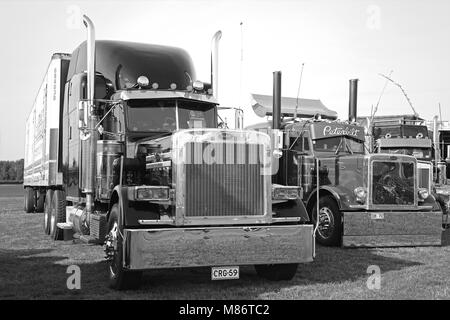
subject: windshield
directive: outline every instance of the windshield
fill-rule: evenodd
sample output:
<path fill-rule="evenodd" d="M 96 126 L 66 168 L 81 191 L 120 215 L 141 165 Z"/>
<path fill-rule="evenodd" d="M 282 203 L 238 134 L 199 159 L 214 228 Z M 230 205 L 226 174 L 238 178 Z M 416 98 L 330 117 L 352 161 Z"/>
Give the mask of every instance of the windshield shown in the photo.
<path fill-rule="evenodd" d="M 355 153 L 364 153 L 364 143 L 361 141 L 350 137 L 344 136 L 337 136 L 333 137 L 325 138 L 321 139 L 313 140 L 313 145 L 314 151 L 319 152 L 331 152 L 335 154 L 338 153 L 346 153 L 350 154 Z"/>
<path fill-rule="evenodd" d="M 397 154 L 401 154 L 413 156 L 420 159 L 431 159 L 432 155 L 431 153 L 431 149 L 425 148 L 391 148 L 387 149 L 382 147 L 382 151 L 388 153 Z"/>
<path fill-rule="evenodd" d="M 167 100 L 150 100 L 141 99 L 137 100 L 131 100 L 127 101 L 127 127 L 130 132 L 170 132 L 178 129 L 199 128 L 207 128 L 215 127 L 216 120 L 215 117 L 215 105 L 205 103 L 188 101 Z M 177 105 L 178 107 L 178 116 L 177 113 Z"/>

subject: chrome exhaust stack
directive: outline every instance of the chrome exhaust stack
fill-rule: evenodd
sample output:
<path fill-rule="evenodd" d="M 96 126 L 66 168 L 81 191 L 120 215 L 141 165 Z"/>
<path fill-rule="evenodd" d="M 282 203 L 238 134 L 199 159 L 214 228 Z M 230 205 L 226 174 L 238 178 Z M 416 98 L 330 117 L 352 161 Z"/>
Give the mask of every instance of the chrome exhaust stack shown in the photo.
<path fill-rule="evenodd" d="M 94 203 L 95 182 L 96 164 L 96 150 L 98 137 L 95 128 L 98 120 L 94 110 L 95 106 L 94 102 L 95 94 L 95 27 L 91 20 L 85 15 L 83 15 L 83 22 L 87 29 L 87 98 L 89 107 L 87 113 L 87 128 L 90 133 L 90 137 L 85 141 L 87 152 L 83 158 L 83 170 L 85 170 L 82 181 L 82 190 L 86 195 L 86 209 L 88 215 L 93 211 Z"/>
<path fill-rule="evenodd" d="M 212 88 L 213 96 L 217 101 L 218 99 L 218 78 L 219 74 L 218 69 L 218 60 L 219 42 L 222 36 L 222 32 L 219 29 L 214 35 L 211 42 L 211 84 Z"/>
<path fill-rule="evenodd" d="M 357 99 L 358 83 L 359 79 L 352 79 L 348 81 L 350 82 L 349 89 L 349 107 L 348 120 L 351 122 L 355 122 L 357 117 Z"/>
<path fill-rule="evenodd" d="M 439 184 L 446 184 L 446 175 L 447 177 L 446 170 L 446 162 L 442 161 L 439 137 L 439 129 L 440 125 L 438 120 L 438 116 L 434 116 L 433 121 L 433 143 L 434 147 L 435 155 L 434 163 L 435 161 L 436 182 Z"/>

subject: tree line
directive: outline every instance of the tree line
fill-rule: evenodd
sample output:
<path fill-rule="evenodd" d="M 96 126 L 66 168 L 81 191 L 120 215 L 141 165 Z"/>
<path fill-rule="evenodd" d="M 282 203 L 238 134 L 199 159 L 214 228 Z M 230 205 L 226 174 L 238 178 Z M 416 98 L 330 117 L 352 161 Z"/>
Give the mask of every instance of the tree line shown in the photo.
<path fill-rule="evenodd" d="M 5 182 L 22 182 L 23 180 L 24 163 L 24 159 L 19 159 L 21 160 L 11 161 L 0 161 L 0 183 Z"/>

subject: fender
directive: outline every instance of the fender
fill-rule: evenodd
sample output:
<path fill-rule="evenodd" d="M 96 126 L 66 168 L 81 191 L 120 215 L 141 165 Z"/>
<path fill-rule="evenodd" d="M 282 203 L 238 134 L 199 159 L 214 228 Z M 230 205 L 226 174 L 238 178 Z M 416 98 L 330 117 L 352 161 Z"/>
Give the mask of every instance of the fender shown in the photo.
<path fill-rule="evenodd" d="M 128 187 L 124 186 L 117 185 L 113 190 L 110 201 L 109 206 L 109 208 L 107 216 L 107 222 L 109 219 L 109 217 L 112 206 L 116 203 L 118 203 L 119 207 L 119 226 L 123 226 L 122 227 L 126 225 L 126 218 L 124 214 L 125 210 L 123 210 L 129 206 L 128 201 L 127 193 Z"/>
<path fill-rule="evenodd" d="M 336 201 L 340 210 L 344 209 L 343 208 L 341 199 L 341 195 L 339 194 L 338 190 L 340 189 L 326 185 L 324 186 L 319 187 L 319 191 L 321 194 L 323 190 L 324 191 L 331 194 Z M 311 192 L 306 202 L 308 208 L 312 207 L 312 204 L 315 203 L 316 199 L 316 195 L 317 189 L 316 189 L 312 192 Z"/>
<path fill-rule="evenodd" d="M 295 200 L 287 200 L 289 201 L 273 204 L 272 205 L 272 210 L 276 213 L 278 217 L 300 217 L 302 222 L 309 222 L 310 220 L 308 213 L 304 204 L 299 198 Z"/>

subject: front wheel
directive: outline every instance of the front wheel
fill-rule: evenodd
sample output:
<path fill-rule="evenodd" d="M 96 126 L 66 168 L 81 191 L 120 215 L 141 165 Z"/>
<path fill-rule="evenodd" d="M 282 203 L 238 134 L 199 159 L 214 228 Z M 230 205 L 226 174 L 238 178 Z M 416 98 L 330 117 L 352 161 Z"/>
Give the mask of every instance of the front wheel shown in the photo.
<path fill-rule="evenodd" d="M 340 246 L 342 241 L 342 234 L 343 230 L 342 221 L 342 216 L 340 211 L 336 202 L 332 197 L 328 196 L 322 196 L 319 201 L 320 206 L 319 213 L 319 224 L 316 235 L 316 238 L 319 243 L 325 246 Z M 316 226 L 317 208 L 317 204 L 315 204 L 311 213 L 312 221 Z"/>
<path fill-rule="evenodd" d="M 64 191 L 59 190 L 55 190 L 52 199 L 50 213 L 50 235 L 53 240 L 63 240 L 63 230 L 59 229 L 56 224 L 60 223 L 65 222 L 66 218 L 66 202 L 65 195 Z"/>
<path fill-rule="evenodd" d="M 255 265 L 255 269 L 258 275 L 259 276 L 265 279 L 273 281 L 290 280 L 294 277 L 297 271 L 298 264 L 274 264 L 272 265 Z"/>
<path fill-rule="evenodd" d="M 105 248 L 106 256 L 109 262 L 109 284 L 111 288 L 118 290 L 136 289 L 140 286 L 142 275 L 142 271 L 131 271 L 124 268 L 123 263 L 123 244 L 122 229 L 119 224 L 119 209 L 118 204 L 114 204 L 111 209 L 107 227 L 108 232 L 105 243 Z"/>

